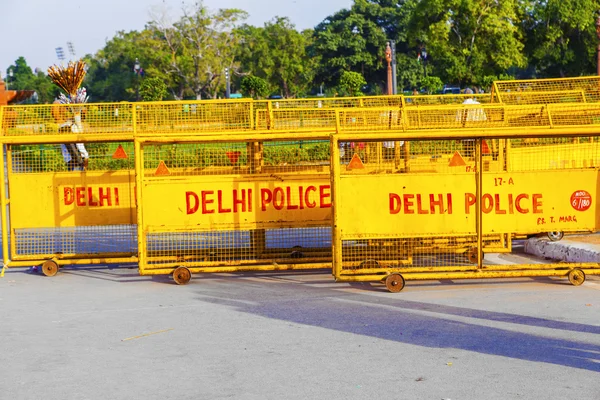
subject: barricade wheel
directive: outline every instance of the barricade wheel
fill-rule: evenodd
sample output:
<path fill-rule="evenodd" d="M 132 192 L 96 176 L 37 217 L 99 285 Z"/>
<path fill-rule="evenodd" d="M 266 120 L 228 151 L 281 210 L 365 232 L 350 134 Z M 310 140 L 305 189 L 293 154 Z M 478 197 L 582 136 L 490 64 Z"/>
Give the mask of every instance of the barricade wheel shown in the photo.
<path fill-rule="evenodd" d="M 550 241 L 560 241 L 564 236 L 564 232 L 558 231 L 554 231 L 550 232 L 547 232 L 547 235 Z"/>
<path fill-rule="evenodd" d="M 478 261 L 478 252 L 477 248 L 473 247 L 466 252 L 466 256 L 471 263 L 477 263 Z M 484 254 L 482 252 L 482 259 L 484 258 Z"/>
<path fill-rule="evenodd" d="M 189 269 L 185 267 L 179 267 L 174 270 L 173 274 L 173 278 L 175 282 L 179 285 L 184 285 L 188 283 L 191 279 L 191 273 Z"/>
<path fill-rule="evenodd" d="M 579 286 L 585 282 L 585 278 L 586 278 L 584 271 L 579 268 L 576 268 L 568 272 L 568 278 L 571 284 L 575 286 Z"/>
<path fill-rule="evenodd" d="M 399 292 L 403 289 L 405 285 L 405 281 L 401 274 L 397 273 L 392 273 L 386 277 L 384 281 L 387 288 L 389 292 L 395 293 Z"/>
<path fill-rule="evenodd" d="M 42 265 L 41 267 L 42 271 L 45 276 L 51 277 L 56 275 L 59 269 L 59 267 L 57 263 L 53 260 L 46 260 Z"/>

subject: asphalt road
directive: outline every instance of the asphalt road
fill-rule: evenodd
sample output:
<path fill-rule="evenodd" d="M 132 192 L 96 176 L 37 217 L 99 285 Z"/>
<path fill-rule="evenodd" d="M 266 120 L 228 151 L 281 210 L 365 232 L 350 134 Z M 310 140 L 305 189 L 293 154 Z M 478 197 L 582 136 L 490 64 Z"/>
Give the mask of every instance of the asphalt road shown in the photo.
<path fill-rule="evenodd" d="M 359 399 L 600 399 L 600 279 L 591 276 L 581 287 L 571 286 L 566 279 L 530 278 L 502 280 L 408 282 L 402 293 L 389 294 L 381 284 L 335 283 L 328 271 L 196 275 L 187 286 L 177 286 L 167 277 L 140 277 L 134 268 L 65 269 L 52 279 L 20 269 L 10 270 L 0 280 L 0 399 L 7 399 Z"/>

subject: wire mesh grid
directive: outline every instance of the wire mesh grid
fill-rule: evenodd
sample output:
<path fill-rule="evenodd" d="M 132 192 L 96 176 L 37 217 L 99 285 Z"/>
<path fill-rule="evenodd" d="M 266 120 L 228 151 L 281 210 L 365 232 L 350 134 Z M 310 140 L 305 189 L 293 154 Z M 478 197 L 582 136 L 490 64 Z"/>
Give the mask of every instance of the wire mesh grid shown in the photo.
<path fill-rule="evenodd" d="M 81 143 L 14 145 L 8 145 L 11 156 L 12 173 L 62 172 L 75 169 L 81 170 L 84 160 L 76 161 L 72 152 L 78 152 L 80 157 L 87 158 L 87 164 L 85 168 L 88 171 L 112 171 L 129 170 L 133 171 L 135 162 L 135 156 L 132 142 L 101 142 L 91 143 Z"/>
<path fill-rule="evenodd" d="M 410 271 L 420 268 L 431 269 L 449 267 L 465 267 L 465 269 L 476 269 L 477 257 L 477 235 L 468 236 L 462 235 L 438 236 L 433 232 L 430 236 L 423 237 L 359 240 L 342 240 L 342 271 L 349 273 L 359 273 L 363 274 L 387 272 L 391 269 L 396 269 Z M 485 247 L 499 249 L 502 245 L 501 235 L 487 236 L 483 243 Z"/>
<path fill-rule="evenodd" d="M 445 94 L 441 95 L 415 95 L 405 96 L 405 104 L 407 107 L 414 106 L 420 106 L 429 105 L 433 106 L 438 105 L 444 105 L 461 104 L 468 99 L 473 99 L 480 103 L 491 103 L 495 101 L 490 94 Z"/>
<path fill-rule="evenodd" d="M 202 231 L 192 232 L 154 232 L 146 234 L 147 269 L 179 266 L 198 267 L 236 266 L 247 265 L 272 265 L 275 270 L 278 264 L 293 264 L 301 268 L 303 264 L 331 262 L 331 231 L 329 226 L 318 227 L 270 229 Z"/>
<path fill-rule="evenodd" d="M 136 132 L 147 135 L 184 134 L 199 134 L 204 132 L 213 133 L 235 131 L 245 131 L 253 128 L 252 119 L 252 100 L 242 101 L 214 101 L 210 102 L 204 101 L 174 102 L 150 102 L 136 103 L 135 107 L 136 115 Z"/>
<path fill-rule="evenodd" d="M 575 98 L 581 98 L 581 91 L 586 102 L 598 102 L 600 99 L 600 77 L 596 76 L 588 76 L 590 77 L 543 79 L 496 81 L 493 86 L 493 91 L 492 95 L 499 98 L 501 102 L 508 104 L 513 104 L 516 102 L 556 103 L 566 101 L 571 101 Z"/>
<path fill-rule="evenodd" d="M 272 129 L 285 131 L 292 130 L 327 130 L 331 131 L 335 129 L 336 125 L 336 116 L 335 109 L 279 109 L 275 108 L 272 113 L 273 118 Z"/>
<path fill-rule="evenodd" d="M 329 162 L 329 140 L 308 140 L 234 142 L 160 144 L 144 145 L 144 167 L 148 176 L 165 174 L 164 165 L 168 174 L 174 176 L 246 174 L 259 174 L 328 172 Z"/>
<path fill-rule="evenodd" d="M 255 109 L 268 109 L 309 108 L 336 108 L 361 107 L 401 106 L 402 96 L 398 95 L 392 96 L 375 96 L 353 97 L 333 97 L 335 98 L 322 97 L 302 99 L 284 99 L 255 101 Z"/>
<path fill-rule="evenodd" d="M 3 131 L 6 136 L 14 136 L 72 134 L 98 135 L 115 134 L 132 135 L 133 131 L 132 116 L 132 105 L 127 103 L 87 103 L 79 105 L 66 105 L 62 104 L 42 105 L 5 106 L 2 124 Z"/>
<path fill-rule="evenodd" d="M 53 228 L 30 229 L 26 228 L 15 229 L 14 234 L 15 241 L 13 258 L 17 260 L 22 256 L 38 256 L 42 258 L 50 258 L 55 256 L 66 257 L 81 257 L 87 255 L 106 255 L 110 254 L 129 255 L 137 255 L 137 226 L 129 225 L 84 226 Z"/>
<path fill-rule="evenodd" d="M 338 110 L 340 127 L 340 131 L 357 131 L 374 132 L 384 130 L 460 129 L 467 128 L 473 129 L 500 128 L 539 127 L 547 128 L 552 127 L 567 127 L 600 125 L 600 104 L 577 103 L 524 105 L 480 104 L 470 102 L 458 105 L 407 107 L 401 110 L 385 108 L 370 108 Z"/>
<path fill-rule="evenodd" d="M 504 168 L 507 171 L 524 171 L 555 170 L 589 168 L 598 168 L 600 164 L 600 143 L 597 137 L 583 136 L 585 137 L 550 137 L 542 138 L 538 137 L 503 139 L 498 140 L 499 145 L 494 151 L 490 150 L 492 157 L 496 159 L 504 159 L 506 164 Z M 505 154 L 503 158 L 501 151 Z"/>

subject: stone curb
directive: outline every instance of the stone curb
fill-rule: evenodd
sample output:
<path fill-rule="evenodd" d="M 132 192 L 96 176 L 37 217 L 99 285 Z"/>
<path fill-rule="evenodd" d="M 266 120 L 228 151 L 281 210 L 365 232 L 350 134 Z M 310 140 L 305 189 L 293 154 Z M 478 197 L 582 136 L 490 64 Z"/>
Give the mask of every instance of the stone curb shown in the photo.
<path fill-rule="evenodd" d="M 524 249 L 525 253 L 558 261 L 571 262 L 600 262 L 600 245 L 581 242 L 574 240 L 564 239 L 559 241 L 553 242 L 547 239 L 537 238 L 530 238 L 524 242 Z"/>

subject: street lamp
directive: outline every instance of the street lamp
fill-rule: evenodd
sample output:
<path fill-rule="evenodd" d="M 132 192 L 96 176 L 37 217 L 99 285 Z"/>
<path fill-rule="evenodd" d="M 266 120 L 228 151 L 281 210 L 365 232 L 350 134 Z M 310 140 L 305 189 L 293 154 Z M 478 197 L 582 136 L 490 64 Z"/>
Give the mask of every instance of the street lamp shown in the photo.
<path fill-rule="evenodd" d="M 427 52 L 424 46 L 421 51 L 421 56 L 423 60 L 424 70 L 424 74 L 426 78 L 427 76 L 427 71 L 426 67 L 427 59 Z"/>
<path fill-rule="evenodd" d="M 136 74 L 136 101 L 140 101 L 139 92 L 139 78 L 142 73 L 143 69 L 142 71 L 141 65 L 138 58 L 136 58 L 135 61 L 133 69 L 135 74 Z"/>
<path fill-rule="evenodd" d="M 226 98 L 229 99 L 230 97 L 230 78 L 229 69 L 227 66 L 225 69 L 226 87 Z"/>

